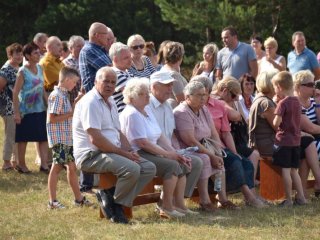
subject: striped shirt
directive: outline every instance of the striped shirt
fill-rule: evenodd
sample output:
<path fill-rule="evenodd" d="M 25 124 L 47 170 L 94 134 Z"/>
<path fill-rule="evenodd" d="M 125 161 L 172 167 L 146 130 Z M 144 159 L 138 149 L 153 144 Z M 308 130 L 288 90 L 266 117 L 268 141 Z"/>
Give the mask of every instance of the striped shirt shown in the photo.
<path fill-rule="evenodd" d="M 132 74 L 131 74 L 127 71 L 123 71 L 115 67 L 113 67 L 113 69 L 117 74 L 117 81 L 115 91 L 113 95 L 113 98 L 115 102 L 117 107 L 118 113 L 122 112 L 126 105 L 123 101 L 123 97 L 124 99 L 122 92 L 126 84 L 133 76 Z"/>
<path fill-rule="evenodd" d="M 310 98 L 311 103 L 309 107 L 310 108 L 304 108 L 302 105 L 302 110 L 303 114 L 305 114 L 312 123 L 317 124 L 318 124 L 317 119 L 315 104 L 316 105 L 314 98 Z M 319 160 L 320 158 L 320 139 L 318 138 L 316 138 L 314 142 L 315 142 L 317 149 L 318 155 Z"/>
<path fill-rule="evenodd" d="M 93 88 L 95 79 L 96 72 L 101 68 L 105 66 L 111 66 L 112 62 L 107 52 L 103 47 L 96 44 L 90 42 L 86 42 L 83 48 L 81 49 L 79 59 L 79 69 L 83 86 L 86 92 L 90 91 Z"/>
<path fill-rule="evenodd" d="M 68 98 L 68 91 L 64 88 L 57 86 L 55 86 L 53 91 L 50 95 L 48 99 L 47 122 L 46 126 L 47 126 L 48 143 L 51 148 L 56 144 L 60 143 L 65 145 L 72 146 L 72 117 L 60 122 L 52 123 L 49 122 L 49 114 L 53 114 L 60 115 L 68 113 L 72 111 L 72 107 Z"/>
<path fill-rule="evenodd" d="M 315 104 L 316 104 L 314 99 L 312 98 L 310 98 L 310 100 L 311 104 L 310 104 L 309 108 L 304 108 L 302 105 L 302 110 L 303 112 L 308 118 L 312 123 L 317 124 L 317 118 Z"/>
<path fill-rule="evenodd" d="M 127 71 L 135 77 L 141 78 L 144 77 L 149 78 L 151 74 L 155 72 L 156 71 L 149 58 L 145 56 L 142 57 L 144 68 L 141 70 L 136 69 L 136 68 L 133 64 Z"/>

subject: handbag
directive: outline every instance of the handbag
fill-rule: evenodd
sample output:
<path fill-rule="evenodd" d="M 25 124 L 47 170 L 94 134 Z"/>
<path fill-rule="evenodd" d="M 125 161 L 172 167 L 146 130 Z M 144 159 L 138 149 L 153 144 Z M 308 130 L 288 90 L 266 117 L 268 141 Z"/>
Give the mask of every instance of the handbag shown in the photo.
<path fill-rule="evenodd" d="M 218 142 L 210 138 L 203 138 L 200 142 L 203 146 L 213 154 L 220 157 L 225 158 L 227 155 L 225 151 L 222 148 L 218 147 Z"/>

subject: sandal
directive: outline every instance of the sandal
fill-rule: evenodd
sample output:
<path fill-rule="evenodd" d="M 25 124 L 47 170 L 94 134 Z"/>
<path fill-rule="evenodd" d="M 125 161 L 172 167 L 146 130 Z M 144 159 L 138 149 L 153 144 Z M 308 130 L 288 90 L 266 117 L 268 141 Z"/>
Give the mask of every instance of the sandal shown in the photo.
<path fill-rule="evenodd" d="M 234 210 L 240 210 L 240 207 L 236 206 L 235 204 L 228 200 L 228 201 L 223 202 L 219 201 L 218 203 L 218 207 L 219 209 Z"/>
<path fill-rule="evenodd" d="M 316 198 L 320 198 L 320 189 L 316 189 L 318 190 L 314 190 L 314 195 Z"/>
<path fill-rule="evenodd" d="M 15 169 L 16 171 L 22 174 L 29 174 L 32 172 L 28 169 L 24 170 L 19 166 L 16 166 Z"/>
<path fill-rule="evenodd" d="M 14 170 L 13 166 L 5 166 L 7 167 L 2 167 L 2 171 L 7 172 Z"/>
<path fill-rule="evenodd" d="M 217 211 L 217 208 L 215 207 L 213 203 L 207 203 L 205 204 L 199 203 L 200 210 L 206 212 L 213 213 Z"/>

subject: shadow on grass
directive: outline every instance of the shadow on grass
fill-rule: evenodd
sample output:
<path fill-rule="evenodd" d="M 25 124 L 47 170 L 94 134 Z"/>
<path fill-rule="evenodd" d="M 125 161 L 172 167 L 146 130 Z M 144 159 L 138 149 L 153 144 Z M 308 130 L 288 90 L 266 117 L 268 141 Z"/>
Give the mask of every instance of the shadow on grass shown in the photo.
<path fill-rule="evenodd" d="M 29 174 L 21 174 L 15 171 L 12 171 L 8 172 L 0 172 L 0 192 L 6 192 L 11 193 L 32 190 L 42 190 L 42 189 L 47 187 L 48 175 L 44 173 L 40 172 L 34 171 Z M 66 176 L 65 178 L 63 171 L 59 176 L 59 181 L 66 181 Z"/>

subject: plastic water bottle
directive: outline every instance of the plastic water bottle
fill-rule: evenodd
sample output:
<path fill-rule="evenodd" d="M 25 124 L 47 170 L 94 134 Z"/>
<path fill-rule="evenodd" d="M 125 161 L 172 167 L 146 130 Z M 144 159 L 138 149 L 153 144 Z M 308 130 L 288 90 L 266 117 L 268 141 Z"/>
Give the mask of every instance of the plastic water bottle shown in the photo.
<path fill-rule="evenodd" d="M 195 152 L 199 150 L 199 147 L 198 146 L 194 146 L 192 147 L 188 147 L 184 149 L 180 149 L 176 151 L 178 154 L 185 155 L 189 153 Z"/>
<path fill-rule="evenodd" d="M 219 192 L 221 191 L 222 185 L 222 171 L 220 170 L 219 172 L 215 174 L 214 189 L 214 191 Z"/>

